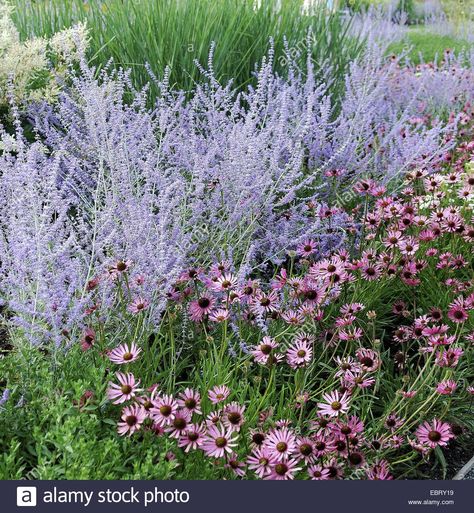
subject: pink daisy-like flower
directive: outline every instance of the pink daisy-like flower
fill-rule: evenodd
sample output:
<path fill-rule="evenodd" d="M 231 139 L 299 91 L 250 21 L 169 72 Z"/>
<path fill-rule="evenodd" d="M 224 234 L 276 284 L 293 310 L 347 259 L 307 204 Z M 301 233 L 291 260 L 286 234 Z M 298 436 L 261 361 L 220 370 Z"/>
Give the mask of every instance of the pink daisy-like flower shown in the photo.
<path fill-rule="evenodd" d="M 298 461 L 291 459 L 286 459 L 275 464 L 270 466 L 270 473 L 263 478 L 266 480 L 290 480 L 294 479 L 295 473 L 302 469 L 298 465 Z"/>
<path fill-rule="evenodd" d="M 81 348 L 84 352 L 90 349 L 94 343 L 96 338 L 96 335 L 94 330 L 88 327 L 84 330 L 84 332 L 81 341 Z"/>
<path fill-rule="evenodd" d="M 132 314 L 137 314 L 147 309 L 149 305 L 149 302 L 145 299 L 144 299 L 140 297 L 134 299 L 130 305 L 129 304 L 128 309 Z"/>
<path fill-rule="evenodd" d="M 191 450 L 196 450 L 204 444 L 206 432 L 206 426 L 201 423 L 199 424 L 188 424 L 188 425 L 184 433 L 182 433 L 179 439 L 178 444 L 179 447 L 184 448 L 185 454 Z"/>
<path fill-rule="evenodd" d="M 140 383 L 140 379 L 136 381 L 134 375 L 130 373 L 125 374 L 117 371 L 116 376 L 120 384 L 109 382 L 109 387 L 107 391 L 107 398 L 115 404 L 119 404 L 129 400 L 133 398 L 141 389 L 137 388 Z"/>
<path fill-rule="evenodd" d="M 245 465 L 243 462 L 239 461 L 237 456 L 235 453 L 231 453 L 229 457 L 227 459 L 227 463 L 225 464 L 225 468 L 231 469 L 235 475 L 239 477 L 243 477 L 245 474 Z"/>
<path fill-rule="evenodd" d="M 446 380 L 441 382 L 437 384 L 436 390 L 439 394 L 444 395 L 450 395 L 454 393 L 457 388 L 457 384 L 455 381 L 451 380 Z"/>
<path fill-rule="evenodd" d="M 363 348 L 359 348 L 356 352 L 357 358 L 362 368 L 366 372 L 372 372 L 378 369 L 380 365 L 380 359 L 378 353 L 370 349 Z"/>
<path fill-rule="evenodd" d="M 416 436 L 421 444 L 434 448 L 438 446 L 445 446 L 453 436 L 451 430 L 450 425 L 441 421 L 434 419 L 431 424 L 426 421 L 419 426 L 416 431 Z"/>
<path fill-rule="evenodd" d="M 265 447 L 259 447 L 254 449 L 250 455 L 247 459 L 248 468 L 254 471 L 257 476 L 261 478 L 271 473 L 271 467 L 275 465 L 278 461 L 277 459 L 269 449 Z"/>
<path fill-rule="evenodd" d="M 307 239 L 298 245 L 296 250 L 298 255 L 304 257 L 310 256 L 316 252 L 316 248 L 317 246 L 315 241 L 311 239 Z"/>
<path fill-rule="evenodd" d="M 178 408 L 178 404 L 176 400 L 170 395 L 165 394 L 154 401 L 154 407 L 150 411 L 151 417 L 156 424 L 163 427 L 171 425 L 176 415 Z"/>
<path fill-rule="evenodd" d="M 142 424 L 147 417 L 147 413 L 144 408 L 136 404 L 134 405 L 126 406 L 122 411 L 121 420 L 118 424 L 118 433 L 122 436 L 126 434 L 130 436 L 135 432 L 140 429 Z"/>
<path fill-rule="evenodd" d="M 230 311 L 224 308 L 222 308 L 212 312 L 209 315 L 209 320 L 212 322 L 220 323 L 225 321 L 229 319 L 230 315 Z"/>
<path fill-rule="evenodd" d="M 270 356 L 278 346 L 278 343 L 272 338 L 268 336 L 265 336 L 260 343 L 256 346 L 254 348 L 251 352 L 257 362 L 264 365 L 267 363 Z"/>
<path fill-rule="evenodd" d="M 108 354 L 108 358 L 114 363 L 119 364 L 125 364 L 130 363 L 138 359 L 138 357 L 142 350 L 133 342 L 129 347 L 126 343 L 122 344 L 114 349 Z"/>
<path fill-rule="evenodd" d="M 311 344 L 312 344 L 312 340 L 306 336 L 299 336 L 294 340 L 292 345 L 288 349 L 286 355 L 288 364 L 293 368 L 299 368 L 305 366 L 311 362 L 313 351 Z"/>
<path fill-rule="evenodd" d="M 387 460 L 381 460 L 366 471 L 367 479 L 372 480 L 392 480 L 393 478 L 389 472 L 389 466 Z"/>
<path fill-rule="evenodd" d="M 208 397 L 210 400 L 212 404 L 217 404 L 226 400 L 230 394 L 230 390 L 227 386 L 223 385 L 217 385 L 208 391 Z"/>
<path fill-rule="evenodd" d="M 267 435 L 263 445 L 271 452 L 274 457 L 280 461 L 290 456 L 296 450 L 296 437 L 292 431 L 286 427 L 274 429 Z"/>
<path fill-rule="evenodd" d="M 322 415 L 327 415 L 330 417 L 336 417 L 343 413 L 347 412 L 349 408 L 349 400 L 345 391 L 342 395 L 337 391 L 332 391 L 334 392 L 327 393 L 323 395 L 324 403 L 318 403 L 318 413 Z"/>
<path fill-rule="evenodd" d="M 191 420 L 192 414 L 188 410 L 182 409 L 178 409 L 173 419 L 167 428 L 165 428 L 165 432 L 169 434 L 170 437 L 178 439 L 186 432 Z"/>
<path fill-rule="evenodd" d="M 217 425 L 222 424 L 223 411 L 221 410 L 215 410 L 217 411 L 213 411 L 208 414 L 205 421 L 207 426 Z"/>
<path fill-rule="evenodd" d="M 267 294 L 260 290 L 256 292 L 255 296 L 251 298 L 249 302 L 250 308 L 252 312 L 258 315 L 275 312 L 279 309 L 278 298 L 278 294 L 274 289 Z"/>
<path fill-rule="evenodd" d="M 325 468 L 321 465 L 320 464 L 316 464 L 308 467 L 308 474 L 311 480 L 328 480 L 330 479 L 329 474 L 329 470 Z"/>
<path fill-rule="evenodd" d="M 229 429 L 226 430 L 224 426 L 217 426 L 213 425 L 208 428 L 208 432 L 202 447 L 207 456 L 216 458 L 223 457 L 226 453 L 231 454 L 237 445 L 235 438 L 236 432 Z"/>
<path fill-rule="evenodd" d="M 308 463 L 314 460 L 316 452 L 314 445 L 314 441 L 307 437 L 298 437 L 296 441 L 296 448 L 294 451 L 293 456 L 298 460 L 303 460 Z"/>
<path fill-rule="evenodd" d="M 245 406 L 238 403 L 234 401 L 225 406 L 222 421 L 225 427 L 232 431 L 239 431 L 241 427 L 244 422 L 244 416 Z"/>
<path fill-rule="evenodd" d="M 233 289 L 237 286 L 237 278 L 230 273 L 224 273 L 215 280 L 217 281 L 211 281 L 210 288 L 215 291 L 220 292 L 225 292 L 229 291 Z"/>
<path fill-rule="evenodd" d="M 468 313 L 466 309 L 464 308 L 462 304 L 457 303 L 453 303 L 450 307 L 448 311 L 448 318 L 452 320 L 453 322 L 458 323 L 464 323 L 468 318 Z"/>
<path fill-rule="evenodd" d="M 451 347 L 442 351 L 438 351 L 436 354 L 436 364 L 441 367 L 451 367 L 449 368 L 455 367 L 458 363 L 460 358 L 464 353 L 462 348 L 455 347 Z"/>
<path fill-rule="evenodd" d="M 204 295 L 199 298 L 191 302 L 188 309 L 190 317 L 194 321 L 198 322 L 202 320 L 204 316 L 209 314 L 212 312 L 216 299 L 210 296 Z"/>
<path fill-rule="evenodd" d="M 183 393 L 181 393 L 178 399 L 178 403 L 179 407 L 187 410 L 191 413 L 202 414 L 201 407 L 201 398 L 199 392 L 196 391 L 190 388 L 186 388 Z"/>

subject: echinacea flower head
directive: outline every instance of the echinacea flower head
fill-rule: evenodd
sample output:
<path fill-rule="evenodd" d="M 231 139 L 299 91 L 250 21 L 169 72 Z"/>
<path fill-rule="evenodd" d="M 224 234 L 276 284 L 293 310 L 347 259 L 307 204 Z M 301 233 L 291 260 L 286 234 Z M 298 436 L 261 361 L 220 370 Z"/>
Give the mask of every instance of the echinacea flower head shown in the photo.
<path fill-rule="evenodd" d="M 234 401 L 225 406 L 222 421 L 224 425 L 227 428 L 232 431 L 239 431 L 241 427 L 244 422 L 244 416 L 245 406 L 238 403 Z"/>
<path fill-rule="evenodd" d="M 212 404 L 217 404 L 222 402 L 226 400 L 230 394 L 230 390 L 227 386 L 223 385 L 217 385 L 208 391 L 208 396 Z"/>
<path fill-rule="evenodd" d="M 108 354 L 108 358 L 114 363 L 119 364 L 125 364 L 130 363 L 138 359 L 138 357 L 142 350 L 133 342 L 132 342 L 130 346 L 125 343 L 120 345 L 114 349 Z"/>
<path fill-rule="evenodd" d="M 228 457 L 227 459 L 227 463 L 225 464 L 225 468 L 227 468 L 233 471 L 233 473 L 239 477 L 241 477 L 245 476 L 245 465 L 243 462 L 239 461 L 237 456 L 235 453 L 231 453 Z"/>
<path fill-rule="evenodd" d="M 298 463 L 296 460 L 288 458 L 280 461 L 270 466 L 270 473 L 265 476 L 264 479 L 269 480 L 290 480 L 294 479 L 296 472 L 300 471 L 302 467 L 297 467 Z"/>
<path fill-rule="evenodd" d="M 178 410 L 178 402 L 170 395 L 164 395 L 160 396 L 154 401 L 154 405 L 150 412 L 151 417 L 155 424 L 163 427 L 171 425 L 175 417 Z"/>
<path fill-rule="evenodd" d="M 178 403 L 179 407 L 187 410 L 192 413 L 202 414 L 201 407 L 201 398 L 199 392 L 196 391 L 190 388 L 186 388 L 183 393 L 181 393 L 178 399 Z"/>
<path fill-rule="evenodd" d="M 84 331 L 81 341 L 81 350 L 86 351 L 90 349 L 94 343 L 96 338 L 96 335 L 94 330 L 88 327 Z"/>
<path fill-rule="evenodd" d="M 366 471 L 367 479 L 372 480 L 394 480 L 389 471 L 389 466 L 387 460 L 381 460 Z"/>
<path fill-rule="evenodd" d="M 278 343 L 272 338 L 266 335 L 259 344 L 255 346 L 251 353 L 254 357 L 257 362 L 264 365 L 267 363 L 270 356 L 278 346 Z"/>
<path fill-rule="evenodd" d="M 203 295 L 197 299 L 191 302 L 189 306 L 189 314 L 192 320 L 196 322 L 201 321 L 204 317 L 212 312 L 216 299 L 208 295 Z"/>
<path fill-rule="evenodd" d="M 453 380 L 446 380 L 441 382 L 437 384 L 436 390 L 439 394 L 444 395 L 450 395 L 454 393 L 457 388 L 457 383 Z"/>
<path fill-rule="evenodd" d="M 366 372 L 372 372 L 378 369 L 380 365 L 380 358 L 377 352 L 370 349 L 363 348 L 359 348 L 356 352 L 357 358 L 362 368 Z"/>
<path fill-rule="evenodd" d="M 445 446 L 453 436 L 452 434 L 450 425 L 441 421 L 434 419 L 431 424 L 426 421 L 419 426 L 416 431 L 416 435 L 420 443 L 431 448 L 434 448 L 438 446 Z"/>
<path fill-rule="evenodd" d="M 315 464 L 308 467 L 308 474 L 311 480 L 327 480 L 330 478 L 329 475 L 329 470 L 323 467 L 323 466 L 319 464 Z"/>
<path fill-rule="evenodd" d="M 230 311 L 224 308 L 221 308 L 211 312 L 209 315 L 209 320 L 212 322 L 220 323 L 225 321 L 229 319 L 230 315 Z"/>
<path fill-rule="evenodd" d="M 225 453 L 231 454 L 237 445 L 236 436 L 236 432 L 226 428 L 221 425 L 219 426 L 213 425 L 208 427 L 208 431 L 202 448 L 208 457 L 216 457 L 214 458 L 224 457 Z"/>
<path fill-rule="evenodd" d="M 315 241 L 311 239 L 306 239 L 306 240 L 299 244 L 296 251 L 298 255 L 303 257 L 307 257 L 311 255 L 316 252 L 316 250 L 317 246 Z"/>
<path fill-rule="evenodd" d="M 144 421 L 147 417 L 147 413 L 144 408 L 139 405 L 135 404 L 134 405 L 126 406 L 122 411 L 121 420 L 118 424 L 118 433 L 123 436 L 123 435 L 128 434 L 130 436 L 139 429 Z"/>
<path fill-rule="evenodd" d="M 249 469 L 254 471 L 256 475 L 260 478 L 262 478 L 271 473 L 271 467 L 279 461 L 277 459 L 269 449 L 265 447 L 256 447 L 247 459 L 247 464 Z"/>
<path fill-rule="evenodd" d="M 201 424 L 189 424 L 186 429 L 181 435 L 178 442 L 178 446 L 184 449 L 185 453 L 189 452 L 191 450 L 195 450 L 199 448 L 204 444 L 206 432 L 207 432 L 205 424 L 199 423 Z"/>
<path fill-rule="evenodd" d="M 173 419 L 165 430 L 171 438 L 175 438 L 178 439 L 186 432 L 187 428 L 190 423 L 192 415 L 188 410 L 182 409 L 178 409 L 175 414 Z"/>
<path fill-rule="evenodd" d="M 330 417 L 336 417 L 342 414 L 347 412 L 349 408 L 349 402 L 346 391 L 341 395 L 337 390 L 329 393 L 325 393 L 323 396 L 324 403 L 322 402 L 317 404 L 318 408 L 318 413 L 322 415 L 326 415 Z"/>
<path fill-rule="evenodd" d="M 264 442 L 264 445 L 278 461 L 288 458 L 296 449 L 296 437 L 292 430 L 286 427 L 273 429 L 267 436 Z"/>
<path fill-rule="evenodd" d="M 140 297 L 136 297 L 128 307 L 129 311 L 134 314 L 138 314 L 142 312 L 148 308 L 150 303 L 149 302 L 149 301 Z"/>
<path fill-rule="evenodd" d="M 311 344 L 311 341 L 307 338 L 300 338 L 295 339 L 291 346 L 288 349 L 286 355 L 288 364 L 293 368 L 299 368 L 305 366 L 311 362 L 313 351 Z"/>
<path fill-rule="evenodd" d="M 109 382 L 109 387 L 107 391 L 107 398 L 115 404 L 119 404 L 129 400 L 136 396 L 137 392 L 142 391 L 138 387 L 140 380 L 135 380 L 133 373 L 125 373 L 117 372 L 116 375 L 119 384 Z"/>

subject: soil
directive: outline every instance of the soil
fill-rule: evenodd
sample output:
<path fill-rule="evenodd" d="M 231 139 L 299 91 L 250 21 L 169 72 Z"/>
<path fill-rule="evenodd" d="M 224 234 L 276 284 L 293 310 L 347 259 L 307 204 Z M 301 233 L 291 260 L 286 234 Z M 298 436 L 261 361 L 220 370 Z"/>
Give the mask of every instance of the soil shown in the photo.
<path fill-rule="evenodd" d="M 420 467 L 420 478 L 427 479 L 441 480 L 446 479 L 452 479 L 461 468 L 471 459 L 474 454 L 474 433 L 468 435 L 464 435 L 453 441 L 443 450 L 447 465 L 446 474 L 443 478 L 443 468 L 433 459 L 430 464 L 426 464 Z M 466 479 L 474 479 L 474 469 L 466 477 Z"/>

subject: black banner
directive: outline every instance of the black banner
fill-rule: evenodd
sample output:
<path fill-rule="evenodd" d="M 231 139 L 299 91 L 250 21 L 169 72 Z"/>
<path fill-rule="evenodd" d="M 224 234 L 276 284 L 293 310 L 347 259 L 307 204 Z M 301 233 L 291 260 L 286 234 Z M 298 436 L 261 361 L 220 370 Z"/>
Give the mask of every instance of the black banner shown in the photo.
<path fill-rule="evenodd" d="M 42 513 L 68 512 L 119 513 L 163 512 L 222 513 L 270 512 L 275 513 L 317 512 L 338 513 L 415 513 L 430 512 L 467 513 L 474 511 L 473 500 L 473 481 L 302 481 L 282 482 L 242 481 L 0 481 L 0 513 L 7 513 L 27 511 Z"/>

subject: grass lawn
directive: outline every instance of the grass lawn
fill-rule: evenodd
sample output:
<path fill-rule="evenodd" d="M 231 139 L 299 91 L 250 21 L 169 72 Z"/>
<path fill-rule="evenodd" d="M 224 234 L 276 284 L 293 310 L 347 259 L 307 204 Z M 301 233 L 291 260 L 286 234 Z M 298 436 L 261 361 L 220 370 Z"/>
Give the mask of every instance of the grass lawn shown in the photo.
<path fill-rule="evenodd" d="M 439 35 L 422 26 L 409 29 L 405 40 L 392 44 L 389 50 L 391 53 L 398 54 L 405 51 L 413 62 L 418 63 L 422 61 L 427 62 L 434 60 L 436 56 L 441 57 L 446 49 L 450 49 L 456 53 L 467 49 L 473 45 L 464 40 L 444 35 Z"/>

